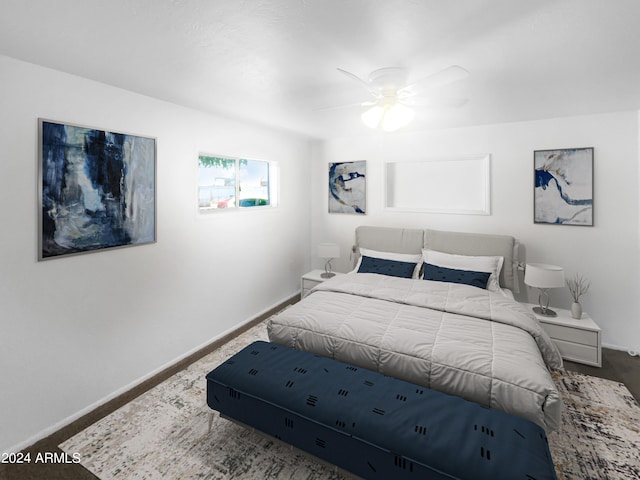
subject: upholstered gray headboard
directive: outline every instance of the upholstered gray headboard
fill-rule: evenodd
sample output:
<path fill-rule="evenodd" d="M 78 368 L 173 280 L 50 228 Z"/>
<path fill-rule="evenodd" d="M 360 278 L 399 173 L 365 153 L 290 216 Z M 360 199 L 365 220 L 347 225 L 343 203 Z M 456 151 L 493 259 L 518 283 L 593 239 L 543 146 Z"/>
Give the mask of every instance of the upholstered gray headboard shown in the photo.
<path fill-rule="evenodd" d="M 519 289 L 519 283 L 517 279 L 518 242 L 513 236 L 442 231 L 427 229 L 412 229 L 366 226 L 356 227 L 355 249 L 356 257 L 359 253 L 360 247 L 374 250 L 401 253 L 419 253 L 424 248 L 455 254 L 501 256 L 505 258 L 499 281 L 500 285 L 517 293 Z"/>
<path fill-rule="evenodd" d="M 418 229 L 391 228 L 386 227 L 361 226 L 356 228 L 356 246 L 373 250 L 400 253 L 421 253 L 424 243 L 424 230 Z"/>

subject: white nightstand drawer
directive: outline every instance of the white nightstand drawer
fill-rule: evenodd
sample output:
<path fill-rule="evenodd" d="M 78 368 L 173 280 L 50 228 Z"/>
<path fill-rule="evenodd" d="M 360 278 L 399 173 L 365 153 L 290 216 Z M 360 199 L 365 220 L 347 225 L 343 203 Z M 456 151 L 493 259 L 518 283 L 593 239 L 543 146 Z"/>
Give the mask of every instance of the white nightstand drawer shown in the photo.
<path fill-rule="evenodd" d="M 593 331 L 584 330 L 557 325 L 547 323 L 544 328 L 553 339 L 559 340 L 596 347 L 598 344 L 598 333 Z"/>
<path fill-rule="evenodd" d="M 323 282 L 317 281 L 316 281 L 308 279 L 303 279 L 304 289 L 309 290 L 313 288 Z"/>
<path fill-rule="evenodd" d="M 301 278 L 301 298 L 303 298 L 310 293 L 312 289 L 327 279 L 321 276 L 324 274 L 324 270 L 314 270 L 305 274 Z M 339 272 L 333 272 L 337 275 L 341 275 Z"/>
<path fill-rule="evenodd" d="M 596 366 L 600 366 L 599 351 L 596 346 L 589 346 L 555 339 L 554 342 L 557 346 L 563 358 L 569 360 L 589 364 Z"/>
<path fill-rule="evenodd" d="M 580 319 L 573 319 L 569 310 L 558 308 L 553 308 L 557 313 L 557 317 L 547 317 L 535 313 L 536 318 L 541 326 L 549 335 L 558 348 L 562 357 L 568 360 L 600 367 L 601 363 L 601 329 L 586 312 Z M 531 304 L 524 304 L 529 308 L 535 307 Z"/>
<path fill-rule="evenodd" d="M 307 278 L 303 278 L 302 281 L 301 298 L 305 297 L 310 293 L 311 289 L 323 282 L 312 280 Z"/>

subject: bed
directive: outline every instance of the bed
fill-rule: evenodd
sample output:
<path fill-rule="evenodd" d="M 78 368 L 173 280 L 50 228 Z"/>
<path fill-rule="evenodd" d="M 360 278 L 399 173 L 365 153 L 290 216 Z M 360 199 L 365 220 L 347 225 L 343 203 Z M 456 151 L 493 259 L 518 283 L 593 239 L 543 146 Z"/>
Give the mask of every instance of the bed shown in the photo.
<path fill-rule="evenodd" d="M 555 346 L 530 312 L 514 300 L 513 292 L 517 292 L 517 258 L 518 242 L 511 236 L 363 226 L 357 228 L 355 247 L 357 263 L 352 272 L 334 277 L 318 285 L 303 300 L 269 319 L 268 328 L 270 342 L 334 359 L 462 398 L 533 421 L 549 432 L 559 428 L 562 403 L 549 371 L 562 368 L 562 360 Z"/>

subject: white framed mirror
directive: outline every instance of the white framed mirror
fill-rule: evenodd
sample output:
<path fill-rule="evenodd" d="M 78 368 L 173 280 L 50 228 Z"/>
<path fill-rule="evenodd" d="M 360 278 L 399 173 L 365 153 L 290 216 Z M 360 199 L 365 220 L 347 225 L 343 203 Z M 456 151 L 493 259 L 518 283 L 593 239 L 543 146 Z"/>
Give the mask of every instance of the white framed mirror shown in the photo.
<path fill-rule="evenodd" d="M 419 161 L 395 161 L 385 162 L 385 207 L 390 210 L 477 215 L 490 215 L 490 154 L 427 159 Z"/>

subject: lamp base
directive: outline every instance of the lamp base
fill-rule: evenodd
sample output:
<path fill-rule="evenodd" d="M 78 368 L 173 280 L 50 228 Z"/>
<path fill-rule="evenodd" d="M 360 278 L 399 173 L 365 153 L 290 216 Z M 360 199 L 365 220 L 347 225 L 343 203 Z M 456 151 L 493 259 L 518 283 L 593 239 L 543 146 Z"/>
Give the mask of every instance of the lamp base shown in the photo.
<path fill-rule="evenodd" d="M 324 272 L 320 274 L 321 278 L 331 278 L 335 276 L 335 273 L 329 272 Z"/>
<path fill-rule="evenodd" d="M 544 309 L 540 307 L 534 307 L 532 308 L 533 312 L 542 316 L 552 317 L 556 317 L 557 313 L 549 308 Z"/>

